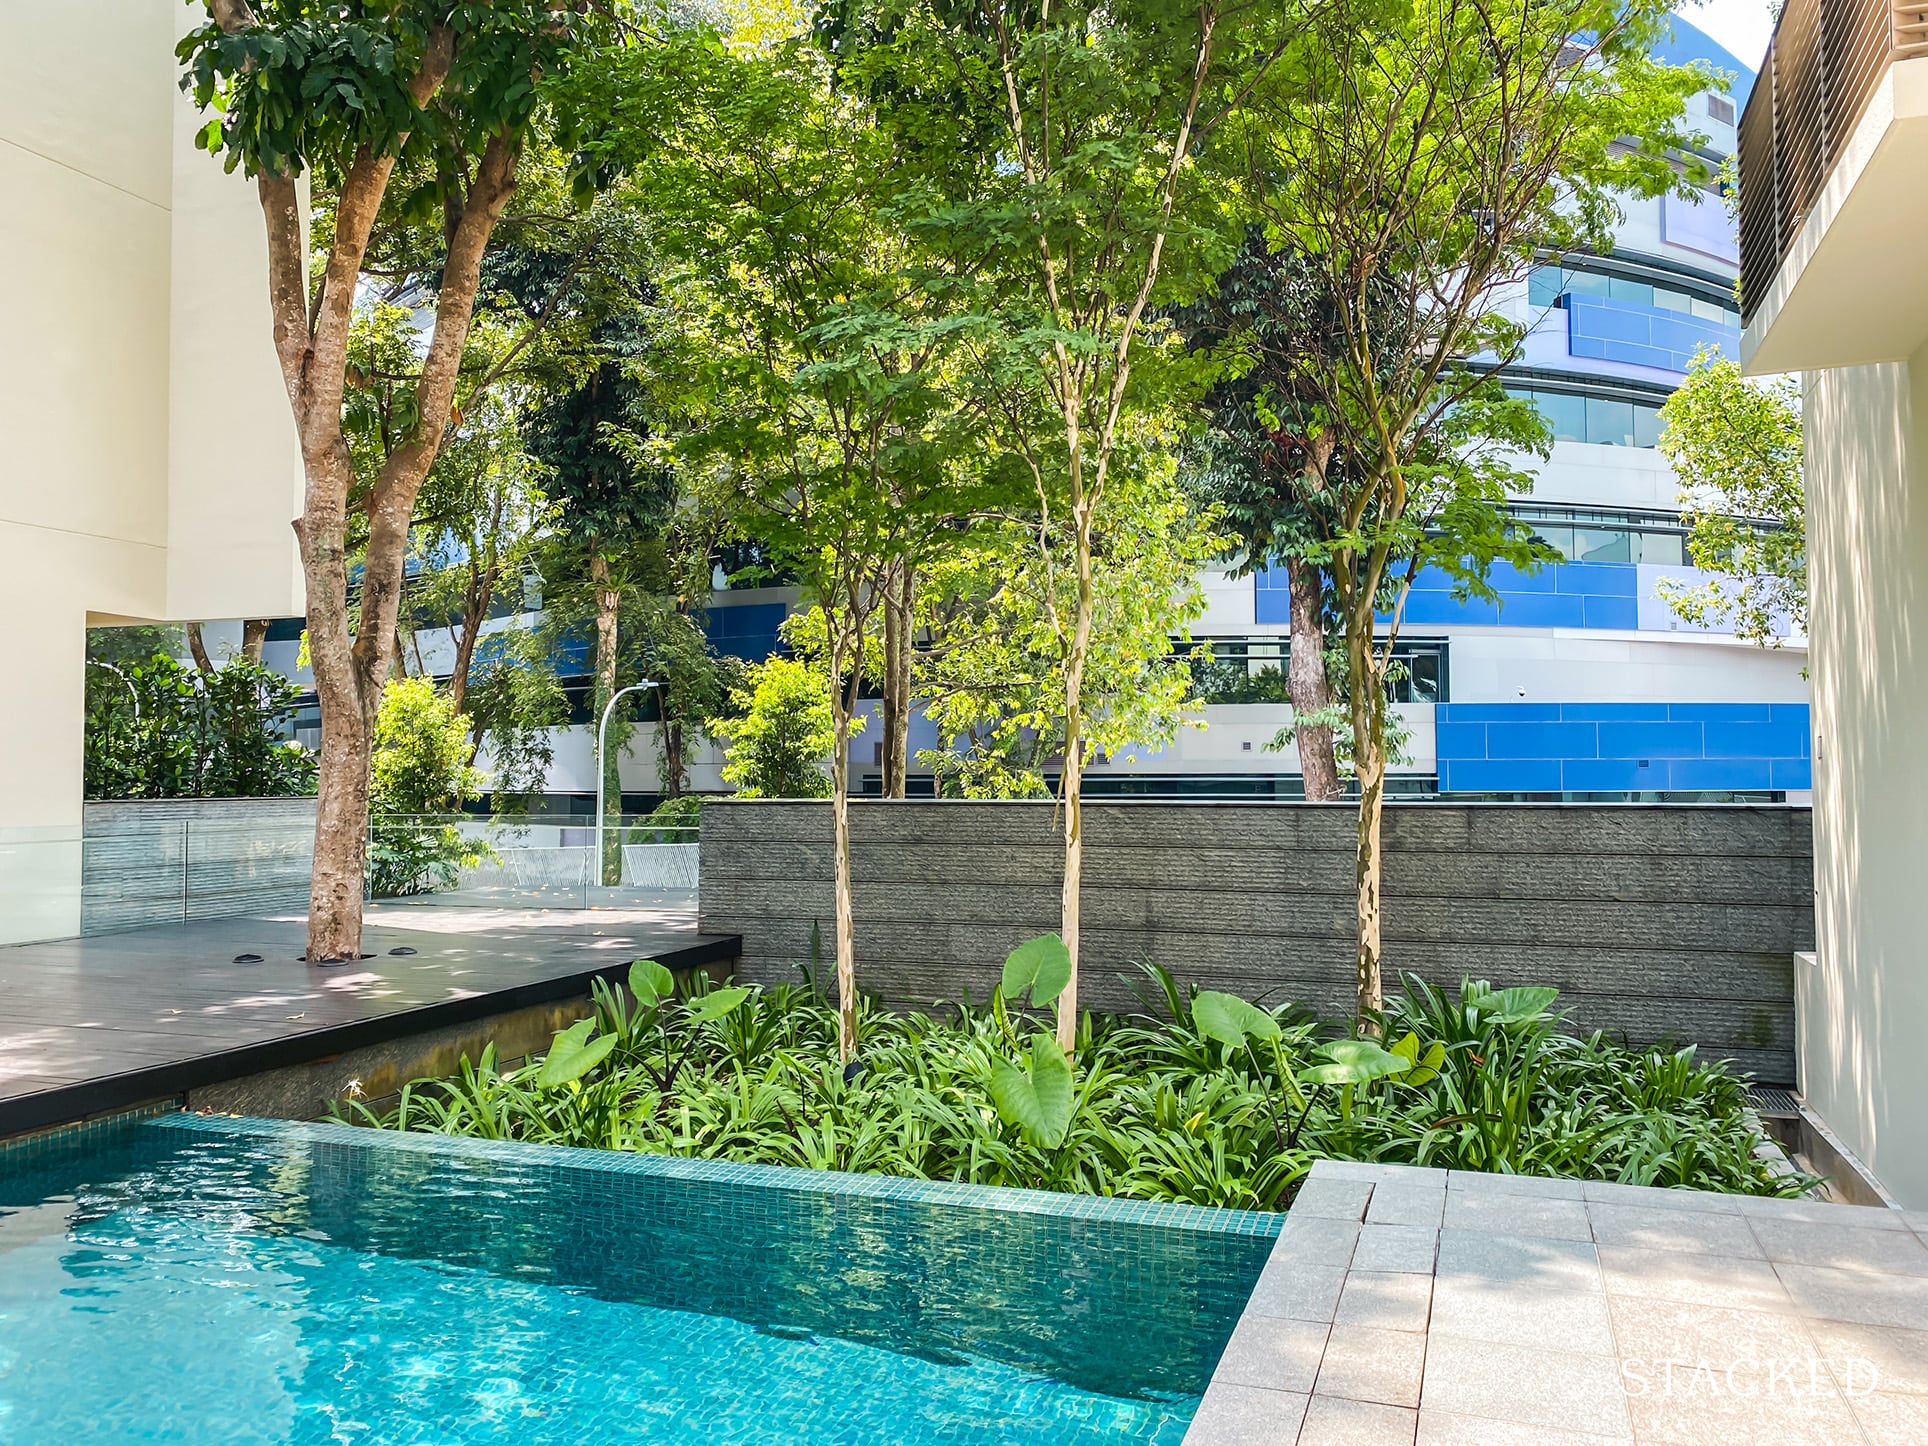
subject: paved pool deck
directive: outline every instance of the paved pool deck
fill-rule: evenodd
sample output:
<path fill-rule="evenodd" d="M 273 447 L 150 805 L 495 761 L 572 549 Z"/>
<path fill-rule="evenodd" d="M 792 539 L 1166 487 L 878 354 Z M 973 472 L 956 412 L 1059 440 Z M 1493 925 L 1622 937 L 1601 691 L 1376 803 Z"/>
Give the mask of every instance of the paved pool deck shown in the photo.
<path fill-rule="evenodd" d="M 1508 1446 L 1512 1443 L 1650 1443 L 1913 1446 L 1928 1442 L 1928 1212 L 1327 1161 L 1315 1165 L 1222 1357 L 1185 1446 Z"/>
<path fill-rule="evenodd" d="M 301 960 L 306 924 L 301 914 L 202 921 L 0 948 L 0 1138 L 443 1028 L 588 994 L 594 977 L 621 978 L 634 958 L 654 957 L 676 969 L 734 960 L 740 947 L 735 936 L 698 936 L 694 902 L 674 900 L 661 907 L 605 910 L 470 909 L 392 905 L 370 907 L 363 939 L 368 959 L 344 966 L 310 966 Z"/>

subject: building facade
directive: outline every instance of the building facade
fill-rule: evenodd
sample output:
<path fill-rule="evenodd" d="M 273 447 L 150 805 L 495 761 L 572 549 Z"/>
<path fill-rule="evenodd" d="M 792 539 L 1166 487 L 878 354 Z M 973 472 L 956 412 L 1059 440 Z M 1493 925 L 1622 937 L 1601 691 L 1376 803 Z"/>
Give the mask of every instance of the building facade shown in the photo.
<path fill-rule="evenodd" d="M 9 6 L 0 12 L 0 267 L 10 279 L 0 371 L 0 565 L 9 605 L 0 611 L 0 672 L 10 683 L 0 714 L 0 943 L 79 932 L 85 633 L 88 624 L 300 614 L 303 601 L 291 520 L 300 511 L 301 465 L 269 327 L 264 230 L 253 186 L 194 149 L 199 119 L 178 89 L 174 44 L 192 18 L 184 8 L 152 0 L 74 0 L 59 6 Z"/>
<path fill-rule="evenodd" d="M 1744 366 L 1758 375 L 1801 371 L 1809 528 L 1817 953 L 1796 967 L 1799 1064 L 1804 1101 L 1906 1206 L 1928 1207 L 1928 1050 L 1928 898 L 1920 884 L 1928 849 L 1928 771 L 1922 767 L 1921 720 L 1928 715 L 1928 289 L 1918 277 L 1923 235 L 1928 233 L 1928 5 L 1864 0 L 1789 0 L 1741 129 Z"/>

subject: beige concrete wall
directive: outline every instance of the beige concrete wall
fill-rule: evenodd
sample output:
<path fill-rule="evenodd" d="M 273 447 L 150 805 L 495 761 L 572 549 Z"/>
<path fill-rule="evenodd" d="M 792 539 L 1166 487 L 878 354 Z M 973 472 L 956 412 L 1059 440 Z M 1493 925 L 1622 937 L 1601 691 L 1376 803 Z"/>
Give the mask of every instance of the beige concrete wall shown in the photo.
<path fill-rule="evenodd" d="M 1815 770 L 1816 964 L 1797 968 L 1800 1063 L 1807 1101 L 1896 1195 L 1915 1208 L 1928 1207 L 1928 855 L 1928 770 L 1923 749 L 1928 712 L 1928 349 L 1904 362 L 1808 374 L 1805 399 Z"/>
<path fill-rule="evenodd" d="M 0 274 L 8 279 L 0 384 L 0 680 L 0 942 L 78 931 L 84 629 L 89 619 L 146 620 L 297 614 L 303 609 L 289 523 L 300 505 L 299 456 L 269 337 L 263 228 L 251 185 L 192 149 L 193 110 L 177 90 L 173 42 L 192 16 L 172 0 L 71 0 L 59 6 L 0 6 Z"/>

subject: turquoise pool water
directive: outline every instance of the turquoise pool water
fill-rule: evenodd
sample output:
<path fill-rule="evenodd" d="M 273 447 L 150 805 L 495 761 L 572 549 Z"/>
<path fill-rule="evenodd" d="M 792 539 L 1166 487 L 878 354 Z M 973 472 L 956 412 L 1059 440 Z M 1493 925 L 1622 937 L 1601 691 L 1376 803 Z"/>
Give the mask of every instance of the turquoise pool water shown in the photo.
<path fill-rule="evenodd" d="M 1273 1240 L 1272 1217 L 459 1141 L 317 1126 L 171 1115 L 0 1154 L 0 1442 L 378 1443 L 382 1446 L 467 1446 L 471 1443 L 797 1443 L 1178 1442 Z"/>

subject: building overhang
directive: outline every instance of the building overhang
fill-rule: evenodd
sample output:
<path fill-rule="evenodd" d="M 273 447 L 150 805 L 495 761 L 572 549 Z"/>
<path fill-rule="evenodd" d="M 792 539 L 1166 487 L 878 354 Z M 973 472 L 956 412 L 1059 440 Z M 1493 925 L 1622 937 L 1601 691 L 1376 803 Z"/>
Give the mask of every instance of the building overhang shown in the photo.
<path fill-rule="evenodd" d="M 1928 57 L 1900 60 L 1889 67 L 1780 266 L 1772 286 L 1753 313 L 1742 339 L 1742 365 L 1749 374 L 1764 375 L 1905 360 L 1928 343 L 1928 289 L 1917 269 L 1928 233 Z"/>

